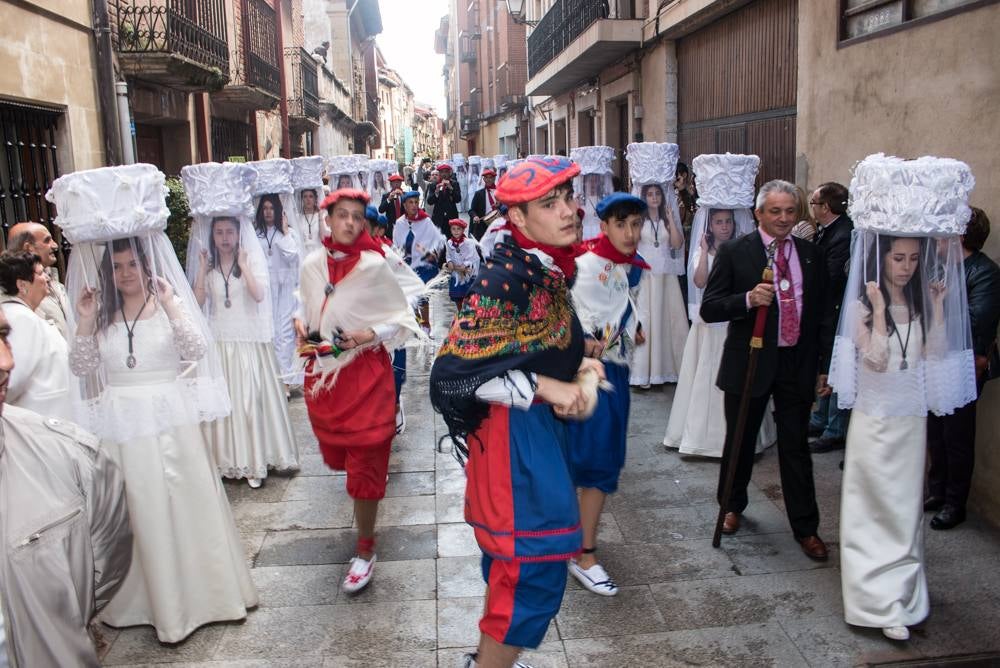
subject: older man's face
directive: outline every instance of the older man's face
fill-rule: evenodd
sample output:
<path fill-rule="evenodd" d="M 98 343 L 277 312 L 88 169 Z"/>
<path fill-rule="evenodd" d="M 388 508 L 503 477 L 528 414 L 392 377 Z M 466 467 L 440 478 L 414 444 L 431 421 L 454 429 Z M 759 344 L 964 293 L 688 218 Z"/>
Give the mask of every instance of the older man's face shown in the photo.
<path fill-rule="evenodd" d="M 25 249 L 38 255 L 45 267 L 51 267 L 56 265 L 58 259 L 57 257 L 58 245 L 47 228 L 40 224 L 33 224 L 31 227 L 33 241 L 27 245 Z"/>

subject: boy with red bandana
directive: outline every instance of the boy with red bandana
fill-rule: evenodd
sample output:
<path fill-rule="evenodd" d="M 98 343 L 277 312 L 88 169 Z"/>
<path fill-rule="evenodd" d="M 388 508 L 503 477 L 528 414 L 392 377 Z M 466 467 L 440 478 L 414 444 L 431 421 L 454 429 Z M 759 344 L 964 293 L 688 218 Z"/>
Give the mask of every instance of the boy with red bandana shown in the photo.
<path fill-rule="evenodd" d="M 449 296 L 459 310 L 479 270 L 480 262 L 480 254 L 479 247 L 475 239 L 466 236 L 465 232 L 467 225 L 462 219 L 454 219 L 448 222 L 451 234 L 445 246 L 446 252 L 446 261 L 444 268 L 450 272 L 449 281 Z"/>
<path fill-rule="evenodd" d="M 358 530 L 357 553 L 341 586 L 346 593 L 355 593 L 369 583 L 376 559 L 374 531 L 379 499 L 384 498 L 391 444 L 396 431 L 394 381 L 390 353 L 419 329 L 405 296 L 384 257 L 381 244 L 372 239 L 366 229 L 365 208 L 370 198 L 362 190 L 342 189 L 332 192 L 323 202 L 331 235 L 323 239 L 323 248 L 310 252 L 302 266 L 300 287 L 301 313 L 294 323 L 299 337 L 299 354 L 305 361 L 305 398 L 310 420 L 325 462 L 333 469 L 346 471 L 346 489 L 354 501 Z"/>
<path fill-rule="evenodd" d="M 575 273 L 575 208 L 570 180 L 580 169 L 565 157 L 530 158 L 511 169 L 497 188 L 497 199 L 507 205 L 512 236 L 499 244 L 481 270 L 438 355 L 431 372 L 431 399 L 435 409 L 442 413 L 454 441 L 467 444 L 465 516 L 482 551 L 482 571 L 488 587 L 478 652 L 467 659 L 467 666 L 511 667 L 524 647 L 537 647 L 560 607 L 567 576 L 566 561 L 581 551 L 581 530 L 576 495 L 566 462 L 567 437 L 565 420 L 581 416 L 587 400 L 583 388 L 572 379 L 586 367 L 604 375 L 600 362 L 584 358 L 583 334 L 570 302 L 569 289 Z"/>

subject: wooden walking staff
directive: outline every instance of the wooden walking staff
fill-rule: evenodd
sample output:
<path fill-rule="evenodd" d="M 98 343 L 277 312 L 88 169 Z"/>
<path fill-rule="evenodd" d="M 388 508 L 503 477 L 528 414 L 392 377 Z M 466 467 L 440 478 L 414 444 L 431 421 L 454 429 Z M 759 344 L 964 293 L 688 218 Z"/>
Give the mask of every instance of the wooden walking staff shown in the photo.
<path fill-rule="evenodd" d="M 712 541 L 712 546 L 716 548 L 720 547 L 723 525 L 728 506 L 730 501 L 746 423 L 751 390 L 756 370 L 759 352 L 762 347 L 769 306 L 758 306 L 752 335 L 750 342 L 748 364 L 735 429 L 733 430 L 734 438 L 726 458 L 727 468 L 720 501 L 720 505 Z M 768 250 L 768 264 L 763 271 L 762 282 L 770 284 L 774 281 L 773 264 L 773 245 Z"/>

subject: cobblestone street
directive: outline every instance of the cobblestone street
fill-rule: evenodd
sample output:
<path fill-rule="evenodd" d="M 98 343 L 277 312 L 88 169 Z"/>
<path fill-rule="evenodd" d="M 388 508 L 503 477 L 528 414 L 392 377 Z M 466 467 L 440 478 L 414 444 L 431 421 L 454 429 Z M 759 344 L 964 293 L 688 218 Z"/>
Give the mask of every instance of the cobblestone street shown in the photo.
<path fill-rule="evenodd" d="M 585 592 L 571 578 L 561 611 L 540 648 L 523 656 L 535 668 L 563 666 L 843 666 L 1000 651 L 997 623 L 1000 606 L 1000 534 L 975 517 L 951 532 L 926 532 L 932 615 L 907 644 L 894 645 L 877 630 L 851 629 L 843 622 L 838 561 L 840 451 L 815 457 L 817 490 L 823 514 L 820 532 L 833 549 L 826 564 L 807 560 L 793 539 L 784 516 L 775 449 L 767 450 L 757 463 L 744 527 L 717 551 L 710 546 L 717 468 L 715 461 L 681 457 L 661 446 L 673 389 L 634 392 L 628 458 L 618 494 L 610 498 L 601 528 L 601 558 L 621 588 L 618 597 L 603 598 Z M 242 623 L 209 625 L 176 646 L 160 645 L 150 627 L 115 630 L 104 627 L 106 666 L 170 663 L 187 666 L 324 667 L 356 666 L 453 667 L 478 639 L 477 620 L 483 604 L 478 552 L 470 530 L 462 521 L 463 474 L 451 454 L 434 450 L 445 426 L 429 405 L 427 386 L 433 347 L 416 345 L 409 350 L 408 380 L 404 390 L 408 422 L 406 432 L 394 441 L 387 497 L 379 508 L 378 565 L 370 587 L 351 598 L 338 588 L 354 546 L 352 507 L 341 478 L 323 465 L 300 397 L 291 403 L 303 466 L 297 476 L 270 476 L 260 490 L 232 482 L 226 485 L 260 596 L 260 606 Z M 441 341 L 443 323 L 450 315 L 437 292 L 435 341 Z"/>

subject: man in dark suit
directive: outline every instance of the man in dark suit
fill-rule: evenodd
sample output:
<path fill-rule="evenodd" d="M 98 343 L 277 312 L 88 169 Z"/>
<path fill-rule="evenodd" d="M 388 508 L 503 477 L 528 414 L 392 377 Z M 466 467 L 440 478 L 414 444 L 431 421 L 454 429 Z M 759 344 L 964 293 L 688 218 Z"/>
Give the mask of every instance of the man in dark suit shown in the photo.
<path fill-rule="evenodd" d="M 476 239 L 480 239 L 486 229 L 486 225 L 482 223 L 482 219 L 497 208 L 498 204 L 494 195 L 496 179 L 496 172 L 492 169 L 484 169 L 481 176 L 484 182 L 484 188 L 477 190 L 473 197 L 469 210 L 472 225 L 470 231 Z"/>
<path fill-rule="evenodd" d="M 378 212 L 385 214 L 388 220 L 388 228 L 385 235 L 392 240 L 393 226 L 395 221 L 402 216 L 404 212 L 402 202 L 403 189 L 402 189 L 404 178 L 398 174 L 389 175 L 390 191 L 383 196 L 378 208 Z"/>
<path fill-rule="evenodd" d="M 758 193 L 756 211 L 760 229 L 720 246 L 704 292 L 700 315 L 707 323 L 730 321 L 716 386 L 724 391 L 727 432 L 719 483 L 720 503 L 728 466 L 736 466 L 735 482 L 724 523 L 723 533 L 735 533 L 748 502 L 747 488 L 751 478 L 756 438 L 769 400 L 773 397 L 781 481 L 787 513 L 795 537 L 808 557 L 825 561 L 829 551 L 818 535 L 819 514 L 815 494 L 811 457 L 807 442 L 807 429 L 814 392 L 820 387 L 823 394 L 830 393 L 825 381 L 837 321 L 828 296 L 828 277 L 823 252 L 814 244 L 789 236 L 797 218 L 798 196 L 794 184 L 778 180 L 766 183 Z M 747 370 L 749 347 L 757 307 L 768 308 L 767 325 L 750 394 L 744 433 L 734 433 Z M 775 273 L 773 282 L 761 281 L 764 268 L 770 264 Z M 736 437 L 742 439 L 738 461 L 733 461 L 731 454 Z"/>
<path fill-rule="evenodd" d="M 848 189 L 835 181 L 821 184 L 811 195 L 809 202 L 812 214 L 817 223 L 817 233 L 814 240 L 825 253 L 829 282 L 829 294 L 838 315 L 846 286 L 850 257 L 853 223 L 847 214 Z M 812 453 L 823 453 L 844 448 L 850 410 L 837 408 L 837 395 L 817 396 L 817 409 L 813 412 L 810 420 L 809 435 L 819 438 L 809 446 Z"/>
<path fill-rule="evenodd" d="M 450 230 L 449 221 L 459 217 L 457 205 L 462 201 L 462 191 L 450 165 L 446 163 L 441 163 L 436 167 L 441 179 L 434 188 L 428 191 L 426 202 L 433 207 L 432 219 L 434 223 L 446 237 L 450 237 Z"/>

